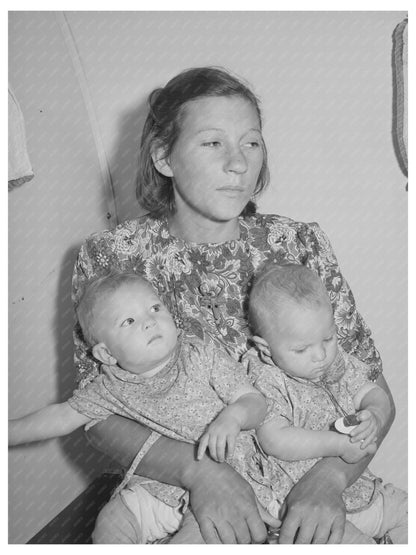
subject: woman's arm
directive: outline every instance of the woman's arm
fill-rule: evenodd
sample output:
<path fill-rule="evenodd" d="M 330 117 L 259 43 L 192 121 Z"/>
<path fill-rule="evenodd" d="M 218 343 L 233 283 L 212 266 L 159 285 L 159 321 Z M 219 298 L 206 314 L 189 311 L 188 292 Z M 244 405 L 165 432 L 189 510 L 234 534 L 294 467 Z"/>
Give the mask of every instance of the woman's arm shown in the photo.
<path fill-rule="evenodd" d="M 143 476 L 173 485 L 179 486 L 189 491 L 192 510 L 199 524 L 204 540 L 208 543 L 263 543 L 266 537 L 266 527 L 259 515 L 253 490 L 247 482 L 226 463 L 217 463 L 206 456 L 200 461 L 196 461 L 194 445 L 161 437 L 143 458 L 136 472 Z M 150 430 L 131 420 L 117 416 L 111 416 L 106 420 L 97 424 L 87 432 L 88 438 L 95 447 L 126 467 L 130 465 L 139 450 L 150 434 Z"/>
<path fill-rule="evenodd" d="M 354 398 L 354 404 L 357 411 L 357 416 L 360 423 L 351 432 L 351 437 L 353 442 L 360 442 L 361 448 L 365 449 L 369 444 L 377 440 L 380 432 L 390 420 L 392 409 L 390 400 L 385 391 L 380 387 L 374 383 L 370 383 L 363 386 L 357 393 Z"/>
<path fill-rule="evenodd" d="M 342 492 L 357 479 L 368 465 L 375 453 L 367 456 L 357 463 L 349 464 L 338 458 L 323 458 L 294 486 L 286 499 L 286 511 L 280 535 L 280 543 L 340 543 L 343 537 L 345 522 L 345 506 L 342 499 Z M 376 444 L 380 445 L 391 426 L 395 415 L 395 410 L 391 393 L 384 378 L 381 374 L 376 382 L 387 394 L 390 401 L 391 413 L 390 418 L 382 430 Z"/>

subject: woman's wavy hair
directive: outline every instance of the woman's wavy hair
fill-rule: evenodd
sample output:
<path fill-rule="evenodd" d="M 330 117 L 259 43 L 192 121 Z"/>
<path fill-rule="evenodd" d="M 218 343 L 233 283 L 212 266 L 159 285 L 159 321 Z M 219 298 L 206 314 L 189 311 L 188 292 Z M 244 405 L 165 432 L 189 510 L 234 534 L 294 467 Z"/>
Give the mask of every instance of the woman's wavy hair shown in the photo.
<path fill-rule="evenodd" d="M 153 163 L 152 154 L 156 148 L 163 148 L 165 158 L 169 156 L 180 133 L 186 103 L 201 97 L 232 96 L 239 96 L 249 101 L 254 107 L 258 115 L 261 129 L 262 125 L 262 119 L 259 100 L 246 84 L 221 67 L 202 67 L 189 69 L 182 72 L 169 81 L 165 87 L 156 89 L 150 94 L 148 99 L 149 111 L 143 129 L 140 148 L 138 172 L 136 184 L 136 194 L 139 204 L 149 212 L 152 217 L 159 218 L 167 215 L 175 210 L 173 186 L 171 177 L 167 177 L 158 172 Z M 263 162 L 253 196 L 258 195 L 268 185 L 269 177 L 266 146 L 262 140 Z M 241 215 L 246 216 L 256 212 L 256 204 L 251 200 L 244 209 Z"/>

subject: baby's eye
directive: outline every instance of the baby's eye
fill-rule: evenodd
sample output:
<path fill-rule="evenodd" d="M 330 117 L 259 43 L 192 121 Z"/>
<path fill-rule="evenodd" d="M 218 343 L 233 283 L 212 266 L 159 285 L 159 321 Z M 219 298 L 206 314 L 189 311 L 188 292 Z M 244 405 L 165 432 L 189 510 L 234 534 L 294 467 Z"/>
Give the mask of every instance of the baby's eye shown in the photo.
<path fill-rule="evenodd" d="M 324 342 L 328 342 L 327 343 L 332 341 L 335 337 L 335 334 L 334 334 L 329 337 L 325 339 L 324 338 Z"/>
<path fill-rule="evenodd" d="M 151 307 L 151 312 L 159 312 L 161 310 L 161 306 L 160 304 L 156 304 Z"/>
<path fill-rule="evenodd" d="M 304 353 L 306 350 L 306 348 L 301 348 L 299 349 L 295 349 L 295 353 L 300 354 Z"/>
<path fill-rule="evenodd" d="M 134 322 L 135 321 L 134 318 L 128 318 L 124 320 L 121 325 L 122 327 L 126 327 L 132 325 Z"/>

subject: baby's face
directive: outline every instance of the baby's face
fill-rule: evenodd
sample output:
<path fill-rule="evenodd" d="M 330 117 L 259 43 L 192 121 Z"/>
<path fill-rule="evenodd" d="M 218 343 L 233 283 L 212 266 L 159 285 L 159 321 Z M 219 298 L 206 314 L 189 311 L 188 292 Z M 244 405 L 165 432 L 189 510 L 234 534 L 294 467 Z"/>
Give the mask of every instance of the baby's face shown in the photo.
<path fill-rule="evenodd" d="M 150 285 L 138 281 L 124 284 L 115 291 L 103 297 L 97 304 L 94 310 L 95 334 L 99 341 L 104 343 L 122 368 L 138 374 L 148 371 L 168 360 L 176 345 L 178 332 L 171 314 L 160 300 Z"/>
<path fill-rule="evenodd" d="M 293 376 L 308 379 L 312 381 L 319 381 L 324 375 L 334 360 L 337 353 L 337 335 L 331 306 L 329 302 L 318 306 L 289 302 L 280 307 L 277 317 L 269 317 L 266 333 L 262 335 L 269 345 L 273 362 L 286 373 Z"/>

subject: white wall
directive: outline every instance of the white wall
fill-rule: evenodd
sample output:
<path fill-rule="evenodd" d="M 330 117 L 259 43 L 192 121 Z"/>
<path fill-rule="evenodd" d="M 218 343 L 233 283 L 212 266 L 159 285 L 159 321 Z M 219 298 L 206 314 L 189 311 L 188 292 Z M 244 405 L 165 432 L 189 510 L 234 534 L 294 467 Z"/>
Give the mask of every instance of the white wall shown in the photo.
<path fill-rule="evenodd" d="M 398 408 L 396 423 L 372 464 L 373 470 L 402 487 L 407 487 L 407 213 L 406 182 L 395 159 L 391 137 L 392 80 L 391 71 L 391 34 L 406 14 L 399 12 L 69 12 L 65 13 L 84 68 L 113 179 L 119 220 L 137 215 L 133 185 L 137 150 L 147 94 L 184 68 L 205 64 L 226 66 L 249 80 L 262 100 L 272 181 L 260 204 L 261 210 L 319 223 L 327 231 L 362 312 L 373 331 Z M 106 226 L 107 205 L 90 124 L 74 70 L 55 14 L 46 12 L 15 12 L 10 15 L 10 79 L 25 116 L 35 179 L 9 195 L 10 245 L 10 416 L 15 416 L 51 401 L 64 399 L 73 385 L 71 341 L 70 274 L 77 246 L 85 235 Z M 101 467 L 79 433 L 72 439 L 22 447 L 10 452 L 10 543 L 25 542 L 74 498 L 108 461 L 101 459 Z"/>

